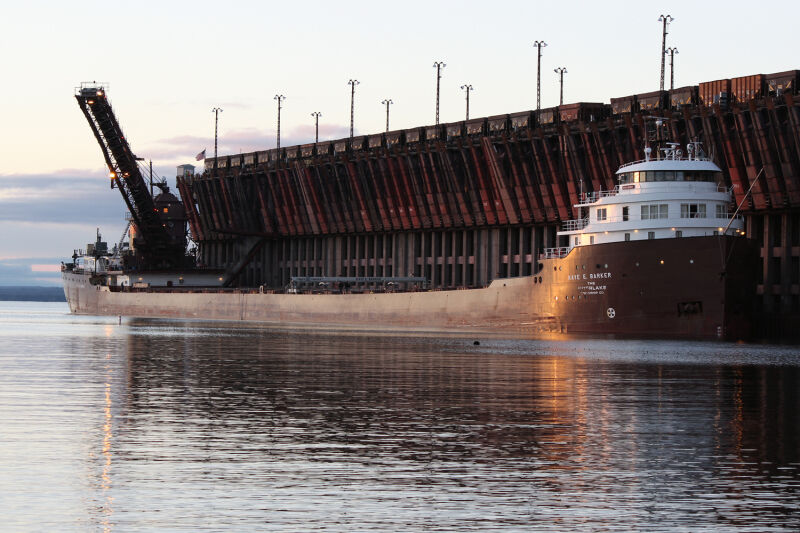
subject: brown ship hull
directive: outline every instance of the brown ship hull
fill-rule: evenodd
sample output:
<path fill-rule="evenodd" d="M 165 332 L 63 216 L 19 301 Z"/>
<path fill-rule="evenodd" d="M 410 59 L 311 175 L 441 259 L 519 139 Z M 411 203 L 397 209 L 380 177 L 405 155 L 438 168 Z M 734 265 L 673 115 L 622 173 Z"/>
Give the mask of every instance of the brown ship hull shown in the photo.
<path fill-rule="evenodd" d="M 564 258 L 540 260 L 534 276 L 498 279 L 485 288 L 432 291 L 356 294 L 291 294 L 242 291 L 180 291 L 161 289 L 119 291 L 112 287 L 91 285 L 86 275 L 64 271 L 64 289 L 71 311 L 79 314 L 251 321 L 285 326 L 340 327 L 374 330 L 392 329 L 507 333 L 514 336 L 558 333 L 668 338 L 727 339 L 747 338 L 752 324 L 751 307 L 755 292 L 756 249 L 752 241 L 742 238 L 716 236 L 609 243 L 575 248 Z"/>

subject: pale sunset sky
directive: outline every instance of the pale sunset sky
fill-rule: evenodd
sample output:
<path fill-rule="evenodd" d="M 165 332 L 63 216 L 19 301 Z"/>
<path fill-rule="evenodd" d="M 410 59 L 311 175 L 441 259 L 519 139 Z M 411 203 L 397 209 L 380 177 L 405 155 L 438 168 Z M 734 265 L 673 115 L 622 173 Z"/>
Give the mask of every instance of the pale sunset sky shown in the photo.
<path fill-rule="evenodd" d="M 108 95 L 135 154 L 152 160 L 157 173 L 174 181 L 175 165 L 191 163 L 202 148 L 213 154 L 213 107 L 220 107 L 220 154 L 275 147 L 276 94 L 286 95 L 281 116 L 283 146 L 314 141 L 313 111 L 321 111 L 320 138 L 340 138 L 349 134 L 350 78 L 359 79 L 355 100 L 356 134 L 380 133 L 385 127 L 384 99 L 391 98 L 391 130 L 433 124 L 435 108 L 435 61 L 445 61 L 441 89 L 441 122 L 462 120 L 465 104 L 461 85 L 471 84 L 470 117 L 480 117 L 536 108 L 536 39 L 548 42 L 542 56 L 542 107 L 558 105 L 558 78 L 552 69 L 566 66 L 564 102 L 608 102 L 610 98 L 659 89 L 661 34 L 660 14 L 673 16 L 666 45 L 675 47 L 675 87 L 694 85 L 704 81 L 800 68 L 799 5 L 797 1 L 752 2 L 532 1 L 452 1 L 358 2 L 146 1 L 134 2 L 5 2 L 0 19 L 0 63 L 4 75 L 0 90 L 4 107 L 0 130 L 0 285 L 41 285 L 61 282 L 55 267 L 93 239 L 98 226 L 109 244 L 118 241 L 124 228 L 124 204 L 117 190 L 110 190 L 101 151 L 73 97 L 74 88 L 84 81 L 108 82 Z"/>

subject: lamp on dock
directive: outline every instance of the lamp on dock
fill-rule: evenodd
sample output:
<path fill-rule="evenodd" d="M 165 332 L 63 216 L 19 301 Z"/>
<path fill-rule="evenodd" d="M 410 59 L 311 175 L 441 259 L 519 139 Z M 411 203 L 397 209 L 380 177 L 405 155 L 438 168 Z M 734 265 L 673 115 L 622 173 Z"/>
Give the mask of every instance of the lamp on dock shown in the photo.
<path fill-rule="evenodd" d="M 446 67 L 445 63 L 441 61 L 436 61 L 433 65 L 437 72 L 436 95 L 435 121 L 436 126 L 439 124 L 439 112 L 440 90 L 441 70 Z"/>
<path fill-rule="evenodd" d="M 386 106 L 386 130 L 388 133 L 389 129 L 389 106 L 394 102 L 390 99 L 386 99 L 380 102 Z"/>
<path fill-rule="evenodd" d="M 473 86 L 469 84 L 461 85 L 461 89 L 465 91 L 466 95 L 466 116 L 465 120 L 469 120 L 469 96 L 471 91 L 473 90 Z"/>
<path fill-rule="evenodd" d="M 665 53 L 670 55 L 670 91 L 674 91 L 674 55 L 678 53 L 678 49 L 674 47 L 670 47 L 665 50 Z"/>
<path fill-rule="evenodd" d="M 215 122 L 214 145 L 214 168 L 217 169 L 217 159 L 218 137 L 218 114 L 224 110 L 221 108 L 216 107 L 211 110 L 215 113 Z"/>
<path fill-rule="evenodd" d="M 349 85 L 351 85 L 351 106 L 350 137 L 352 140 L 354 133 L 354 100 L 355 86 L 361 83 L 355 79 L 350 79 L 348 82 Z"/>
<path fill-rule="evenodd" d="M 318 143 L 319 133 L 319 117 L 321 116 L 321 112 L 316 111 L 311 113 L 311 117 L 315 117 L 315 143 Z"/>
<path fill-rule="evenodd" d="M 278 104 L 277 115 L 277 149 L 280 150 L 280 116 L 282 107 L 281 102 L 287 98 L 283 95 L 278 95 L 277 93 L 274 97 Z"/>
<path fill-rule="evenodd" d="M 536 106 L 537 113 L 540 109 L 540 84 L 541 64 L 542 48 L 547 46 L 547 43 L 543 41 L 536 41 L 532 44 L 538 49 L 537 70 L 537 108 Z"/>
<path fill-rule="evenodd" d="M 563 84 L 564 74 L 567 73 L 567 69 L 564 67 L 559 67 L 555 69 L 554 68 L 554 72 L 558 74 L 560 79 L 560 96 L 559 105 L 563 105 Z"/>

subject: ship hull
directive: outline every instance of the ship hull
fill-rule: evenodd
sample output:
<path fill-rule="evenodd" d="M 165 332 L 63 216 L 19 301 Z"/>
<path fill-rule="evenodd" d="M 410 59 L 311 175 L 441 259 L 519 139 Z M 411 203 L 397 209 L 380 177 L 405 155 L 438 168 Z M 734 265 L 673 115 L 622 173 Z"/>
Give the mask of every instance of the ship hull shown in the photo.
<path fill-rule="evenodd" d="M 250 321 L 285 326 L 340 327 L 374 330 L 400 329 L 528 335 L 551 333 L 673 338 L 718 339 L 746 338 L 750 332 L 755 288 L 756 249 L 752 240 L 715 236 L 621 242 L 574 248 L 566 257 L 540 260 L 535 275 L 495 280 L 487 287 L 474 289 L 356 294 L 292 294 L 246 291 L 124 290 L 90 283 L 90 276 L 66 271 L 63 275 L 65 294 L 72 312 L 78 314 Z"/>

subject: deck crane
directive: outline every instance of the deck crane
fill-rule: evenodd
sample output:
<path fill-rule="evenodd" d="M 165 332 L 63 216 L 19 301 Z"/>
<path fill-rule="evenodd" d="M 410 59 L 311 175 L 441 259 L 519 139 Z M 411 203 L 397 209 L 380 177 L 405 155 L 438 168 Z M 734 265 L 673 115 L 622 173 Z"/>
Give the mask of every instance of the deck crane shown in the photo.
<path fill-rule="evenodd" d="M 157 209 L 137 163 L 137 159 L 123 133 L 107 98 L 105 85 L 94 82 L 81 84 L 76 90 L 75 97 L 89 124 L 100 146 L 110 173 L 112 187 L 116 184 L 120 191 L 130 213 L 131 221 L 136 227 L 135 249 L 138 255 L 137 262 L 139 267 L 145 269 L 158 269 L 180 267 L 186 264 L 185 239 L 180 237 L 180 233 L 170 232 Z"/>

